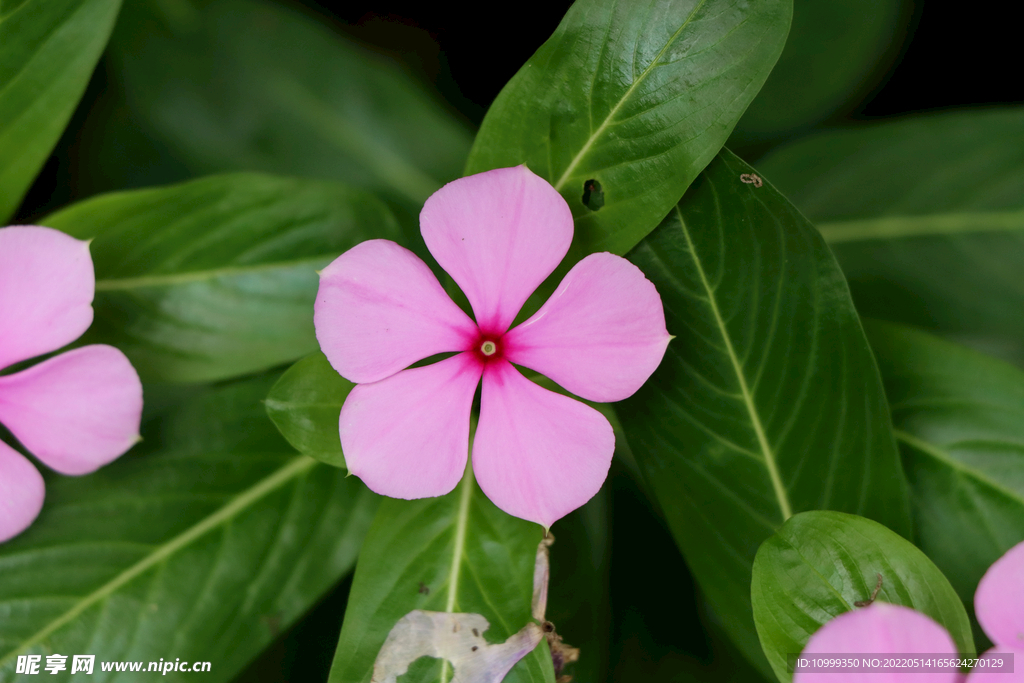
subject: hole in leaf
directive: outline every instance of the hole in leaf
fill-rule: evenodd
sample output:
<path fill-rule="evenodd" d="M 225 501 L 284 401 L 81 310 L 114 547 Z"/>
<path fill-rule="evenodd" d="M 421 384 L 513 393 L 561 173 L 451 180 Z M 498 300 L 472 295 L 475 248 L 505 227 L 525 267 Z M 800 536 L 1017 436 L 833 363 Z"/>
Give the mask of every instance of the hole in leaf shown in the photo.
<path fill-rule="evenodd" d="M 583 188 L 582 203 L 593 211 L 597 211 L 604 206 L 604 195 L 601 184 L 597 179 L 590 179 L 585 181 Z"/>

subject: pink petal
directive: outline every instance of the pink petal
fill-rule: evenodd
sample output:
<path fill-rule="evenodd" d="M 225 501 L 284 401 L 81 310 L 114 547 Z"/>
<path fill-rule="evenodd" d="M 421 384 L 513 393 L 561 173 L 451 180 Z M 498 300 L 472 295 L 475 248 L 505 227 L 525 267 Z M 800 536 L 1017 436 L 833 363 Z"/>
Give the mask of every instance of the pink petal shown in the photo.
<path fill-rule="evenodd" d="M 375 382 L 390 376 L 416 362 L 437 353 L 463 351 L 475 339 L 476 328 L 471 319 L 452 302 L 428 267 L 412 252 L 388 240 L 369 240 L 347 251 L 321 272 L 320 285 L 315 305 L 314 321 L 317 337 L 323 351 L 335 369 L 345 378 L 357 383 Z"/>
<path fill-rule="evenodd" d="M 109 345 L 92 345 L 73 350 L 47 360 L 18 373 L 0 378 L 0 420 L 30 452 L 51 468 L 64 474 L 77 475 L 91 472 L 117 458 L 138 441 L 142 406 L 142 387 L 137 374 L 125 355 Z"/>
<path fill-rule="evenodd" d="M 966 678 L 966 683 L 1024 683 L 1024 648 L 1013 651 L 997 646 L 981 655 L 979 659 L 984 661 L 975 666 Z M 1012 673 L 1010 669 L 1010 664 L 1008 654 L 1012 656 Z"/>
<path fill-rule="evenodd" d="M 509 331 L 503 341 L 505 357 L 512 362 L 540 372 L 573 393 L 589 400 L 604 402 L 618 401 L 632 395 L 650 376 L 661 362 L 671 336 L 667 333 L 661 299 L 654 286 L 637 267 L 625 259 L 608 253 L 589 255 L 575 265 L 565 277 L 551 298 L 526 322 Z"/>
<path fill-rule="evenodd" d="M 480 419 L 474 442 L 473 466 L 480 488 L 499 508 L 512 515 L 538 523 L 548 528 L 557 520 L 585 503 L 597 493 L 607 476 L 614 448 L 614 435 L 608 420 L 594 409 L 576 400 L 547 390 L 526 379 L 507 360 L 487 364 L 483 379 Z"/>
<path fill-rule="evenodd" d="M 373 491 L 390 497 L 411 499 L 443 495 L 454 489 L 464 472 L 468 455 L 470 411 L 481 370 L 472 354 L 464 353 L 431 365 L 405 370 L 378 382 L 355 386 L 345 402 L 340 413 L 340 436 L 342 448 L 349 471 L 359 477 Z"/>
<path fill-rule="evenodd" d="M 989 638 L 999 647 L 1024 651 L 1024 541 L 1009 550 L 989 568 L 979 583 L 975 596 L 975 609 L 978 621 Z M 1024 659 L 1018 664 L 1024 672 Z"/>
<path fill-rule="evenodd" d="M 44 481 L 38 470 L 25 457 L 0 440 L 0 543 L 7 541 L 25 530 L 37 517 L 42 507 L 44 499 Z"/>
<path fill-rule="evenodd" d="M 876 602 L 869 606 L 841 614 L 824 625 L 811 637 L 801 655 L 858 654 L 880 655 L 908 653 L 956 655 L 957 651 L 952 639 L 945 629 L 929 617 L 910 608 L 881 602 Z M 956 671 L 940 672 L 890 672 L 874 671 L 868 672 L 802 671 L 798 669 L 794 674 L 793 683 L 827 683 L 862 682 L 868 679 L 873 683 L 895 683 L 912 681 L 918 683 L 954 683 L 960 679 Z"/>
<path fill-rule="evenodd" d="M 95 277 L 88 242 L 80 241 L 51 228 L 28 226 L 15 226 L 0 229 L 0 346 L 0 369 L 17 362 L 59 349 L 78 338 L 91 324 L 93 316 L 91 304 L 94 295 Z"/>
<path fill-rule="evenodd" d="M 555 268 L 567 252 L 573 236 L 572 214 L 565 201 L 554 188 L 523 165 L 490 171 L 456 180 L 444 186 L 427 200 L 420 215 L 421 232 L 431 253 L 468 297 L 480 327 L 485 333 L 498 334 L 505 332 L 528 297 Z"/>

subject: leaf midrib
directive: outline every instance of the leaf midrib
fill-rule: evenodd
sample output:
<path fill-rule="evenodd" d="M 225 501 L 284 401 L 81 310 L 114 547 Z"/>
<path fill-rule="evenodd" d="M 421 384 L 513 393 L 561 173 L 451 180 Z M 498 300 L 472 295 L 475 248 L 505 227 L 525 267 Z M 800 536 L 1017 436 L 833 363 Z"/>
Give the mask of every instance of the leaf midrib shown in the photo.
<path fill-rule="evenodd" d="M 865 219 L 819 222 L 815 225 L 828 243 L 852 242 L 864 240 L 939 235 L 972 234 L 990 232 L 1024 231 L 1024 210 L 941 213 L 935 214 L 882 216 Z"/>
<path fill-rule="evenodd" d="M 738 358 L 733 347 L 729 333 L 718 308 L 715 293 L 706 276 L 678 204 L 674 209 L 678 218 L 681 230 L 686 240 L 687 246 L 707 296 L 707 300 L 725 344 L 726 351 L 740 387 L 742 400 L 750 418 L 773 488 L 784 522 L 792 516 L 792 509 L 780 476 L 775 458 L 768 441 Z"/>
<path fill-rule="evenodd" d="M 104 599 L 148 570 L 156 566 L 204 535 L 230 520 L 267 495 L 316 466 L 318 462 L 306 456 L 298 456 L 284 466 L 241 493 L 215 512 L 165 543 L 155 547 L 152 552 L 79 601 L 71 608 L 51 621 L 41 629 L 27 638 L 9 653 L 0 657 L 0 669 L 20 653 L 23 653 L 75 619 L 88 608 Z"/>
<path fill-rule="evenodd" d="M 675 43 L 679 36 L 690 23 L 695 15 L 705 4 L 706 0 L 700 0 L 677 31 L 670 38 L 656 56 L 627 90 L 614 106 L 601 124 L 590 136 L 572 160 L 553 187 L 560 193 L 566 182 L 594 143 L 603 133 L 611 123 L 615 116 L 636 89 L 659 63 L 666 51 Z"/>
<path fill-rule="evenodd" d="M 336 253 L 313 257 L 246 266 L 230 266 L 194 271 L 123 278 L 105 278 L 96 280 L 96 291 L 121 291 L 135 289 L 176 285 L 207 281 L 224 277 L 249 275 L 267 271 L 289 269 L 307 265 L 312 267 L 323 262 L 336 257 Z"/>
<path fill-rule="evenodd" d="M 265 406 L 269 409 L 273 409 L 285 412 L 292 408 L 317 408 L 340 409 L 343 405 L 344 401 L 332 402 L 321 402 L 317 401 L 305 402 L 291 400 L 285 401 L 269 398 L 264 400 Z"/>
<path fill-rule="evenodd" d="M 1024 506 L 1024 497 L 1018 492 L 1008 488 L 991 478 L 984 473 L 968 466 L 958 460 L 939 446 L 900 429 L 894 429 L 894 434 L 897 440 L 902 442 L 922 453 L 948 466 L 952 469 L 994 490 Z"/>
<path fill-rule="evenodd" d="M 465 474 L 459 486 L 459 503 L 455 521 L 456 531 L 452 555 L 452 560 L 447 587 L 448 592 L 445 609 L 445 613 L 454 613 L 461 573 L 461 567 L 465 551 L 466 532 L 468 525 L 469 511 L 474 481 L 471 458 L 467 463 Z M 451 674 L 449 661 L 445 658 L 441 658 L 442 665 L 440 679 L 442 683 L 449 683 Z"/>

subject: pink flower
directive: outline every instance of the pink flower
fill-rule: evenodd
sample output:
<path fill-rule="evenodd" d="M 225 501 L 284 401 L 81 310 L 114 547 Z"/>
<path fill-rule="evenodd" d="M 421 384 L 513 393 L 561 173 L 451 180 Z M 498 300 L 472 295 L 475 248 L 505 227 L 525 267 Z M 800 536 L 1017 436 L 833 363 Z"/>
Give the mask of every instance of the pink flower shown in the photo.
<path fill-rule="evenodd" d="M 575 265 L 543 307 L 524 324 L 508 329 L 525 301 L 566 255 L 573 235 L 572 215 L 565 201 L 547 182 L 521 166 L 486 172 L 451 182 L 428 199 L 420 215 L 421 231 L 429 251 L 469 298 L 476 323 L 451 301 L 425 263 L 409 251 L 387 240 L 366 241 L 340 256 L 322 272 L 314 319 L 319 344 L 335 369 L 356 385 L 340 412 L 340 439 L 349 469 L 379 494 L 408 499 L 442 495 L 452 491 L 463 475 L 468 455 L 471 404 L 482 378 L 480 416 L 473 449 L 473 471 L 483 492 L 505 512 L 547 526 L 592 498 L 606 478 L 614 447 L 612 427 L 599 412 L 580 402 L 544 389 L 525 378 L 512 363 L 537 371 L 584 399 L 601 402 L 616 401 L 632 395 L 660 364 L 669 340 L 660 297 L 652 284 L 628 260 L 606 253 L 592 254 Z M 405 369 L 414 362 L 445 351 L 458 354 L 424 367 Z"/>
<path fill-rule="evenodd" d="M 957 655 L 956 646 L 947 631 L 928 616 L 907 607 L 875 602 L 869 606 L 841 614 L 825 624 L 810 638 L 802 654 L 864 653 L 883 654 L 923 653 Z M 975 612 L 980 625 L 996 646 L 981 657 L 999 659 L 999 653 L 1014 653 L 1013 674 L 977 666 L 966 678 L 966 683 L 979 683 L 990 680 L 1002 683 L 1019 683 L 1024 680 L 1024 541 L 1012 548 L 990 567 L 979 583 L 975 596 Z M 874 683 L 897 683 L 908 681 L 919 683 L 955 683 L 965 679 L 956 671 L 928 673 L 908 671 L 884 673 L 873 672 L 869 679 Z M 838 683 L 866 680 L 863 673 L 841 673 L 817 671 L 796 671 L 792 683 Z"/>
<path fill-rule="evenodd" d="M 91 345 L 69 351 L 12 374 L 0 375 L 0 421 L 37 459 L 62 474 L 77 475 L 88 473 L 120 456 L 138 440 L 143 390 L 136 372 L 122 352 L 107 345 Z M 92 323 L 95 280 L 88 244 L 46 227 L 19 226 L 0 229 L 0 369 L 57 350 L 78 338 Z M 43 478 L 29 460 L 0 440 L 0 543 L 25 530 L 40 512 L 44 497 Z"/>

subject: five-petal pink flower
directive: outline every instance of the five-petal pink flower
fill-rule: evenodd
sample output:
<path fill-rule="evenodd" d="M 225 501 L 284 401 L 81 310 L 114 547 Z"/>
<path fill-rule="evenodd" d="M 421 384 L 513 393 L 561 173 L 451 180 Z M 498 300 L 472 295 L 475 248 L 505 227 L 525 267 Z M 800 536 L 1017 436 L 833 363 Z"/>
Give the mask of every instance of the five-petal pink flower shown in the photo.
<path fill-rule="evenodd" d="M 0 376 L 0 422 L 39 460 L 60 473 L 74 475 L 89 473 L 126 452 L 138 439 L 142 405 L 142 387 L 137 374 L 123 353 L 107 345 L 91 345 L 68 351 L 16 372 Z M 0 369 L 56 350 L 76 340 L 92 323 L 95 279 L 88 243 L 46 227 L 19 226 L 0 228 Z M 44 480 L 32 463 L 10 446 L 0 440 L 0 542 L 8 540 L 28 527 L 41 511 L 44 498 Z"/>
<path fill-rule="evenodd" d="M 940 654 L 957 657 L 957 649 L 948 632 L 931 618 L 908 607 L 876 602 L 870 606 L 841 614 L 825 624 L 809 640 L 802 654 L 874 653 L 879 654 Z M 979 583 L 975 595 L 975 611 L 978 621 L 995 646 L 981 657 L 1000 659 L 1002 654 L 1014 654 L 1013 673 L 993 670 L 983 665 L 975 667 L 966 678 L 966 683 L 979 683 L 992 680 L 1002 683 L 1019 683 L 1024 681 L 1024 541 L 1013 547 L 990 567 Z M 885 673 L 873 672 L 869 679 L 874 683 L 957 683 L 965 678 L 956 671 L 939 672 L 898 671 Z M 865 680 L 864 673 L 797 670 L 793 683 L 837 683 Z"/>
<path fill-rule="evenodd" d="M 429 197 L 420 215 L 421 233 L 431 254 L 460 287 L 471 304 L 476 322 L 451 301 L 427 265 L 405 248 L 386 240 L 367 241 L 346 252 L 322 271 L 314 318 L 319 345 L 337 372 L 357 385 L 347 399 L 340 414 L 340 438 L 348 469 L 381 495 L 410 499 L 442 495 L 452 491 L 464 473 L 468 456 L 471 409 L 477 386 L 482 383 L 479 421 L 473 445 L 473 471 L 483 492 L 504 512 L 547 526 L 592 498 L 606 478 L 614 448 L 613 430 L 604 416 L 586 404 L 541 387 L 520 374 L 513 364 L 541 373 L 579 397 L 596 402 L 618 401 L 632 395 L 658 367 L 669 341 L 660 295 L 639 269 L 621 257 L 602 252 L 585 257 L 570 270 L 551 297 L 528 321 L 509 329 L 526 300 L 565 257 L 573 237 L 573 219 L 565 200 L 544 180 L 522 166 L 491 171 L 453 181 Z M 434 354 L 457 353 L 439 362 L 410 369 L 410 365 Z"/>

